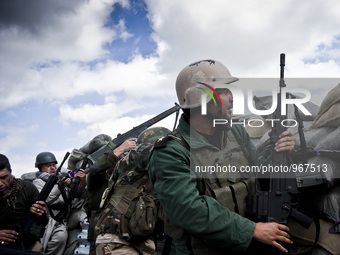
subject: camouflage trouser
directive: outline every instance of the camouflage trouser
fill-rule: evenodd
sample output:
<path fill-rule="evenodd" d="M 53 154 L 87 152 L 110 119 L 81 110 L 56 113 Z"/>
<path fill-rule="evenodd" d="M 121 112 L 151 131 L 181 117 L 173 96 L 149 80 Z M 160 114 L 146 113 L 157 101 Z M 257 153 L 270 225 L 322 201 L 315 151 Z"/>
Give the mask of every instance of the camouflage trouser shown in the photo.
<path fill-rule="evenodd" d="M 139 255 L 140 253 L 135 249 L 130 246 L 124 245 L 125 244 L 111 243 L 108 243 L 104 244 L 97 244 L 96 247 L 96 255 L 121 255 L 125 254 L 130 255 Z"/>
<path fill-rule="evenodd" d="M 117 255 L 115 254 L 141 255 L 139 254 L 145 255 L 154 254 L 155 250 L 155 243 L 151 240 L 147 240 L 144 242 L 136 244 L 131 244 L 120 238 L 116 235 L 112 234 L 103 234 L 97 236 L 96 241 L 96 255 Z"/>

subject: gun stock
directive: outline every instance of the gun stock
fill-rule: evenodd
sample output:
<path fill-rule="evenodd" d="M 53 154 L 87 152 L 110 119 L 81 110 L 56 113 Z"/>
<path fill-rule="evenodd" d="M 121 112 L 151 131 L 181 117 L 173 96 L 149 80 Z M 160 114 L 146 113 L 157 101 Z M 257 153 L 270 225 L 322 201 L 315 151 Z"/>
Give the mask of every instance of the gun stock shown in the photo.
<path fill-rule="evenodd" d="M 136 127 L 134 127 L 130 130 L 123 134 L 118 134 L 116 138 L 115 138 L 107 144 L 102 147 L 95 152 L 89 155 L 88 154 L 88 158 L 91 162 L 93 165 L 97 160 L 97 159 L 106 153 L 121 145 L 124 141 L 130 138 L 137 138 L 144 130 L 158 122 L 167 117 L 173 113 L 179 111 L 180 107 L 176 102 L 175 106 L 165 111 L 145 122 Z"/>

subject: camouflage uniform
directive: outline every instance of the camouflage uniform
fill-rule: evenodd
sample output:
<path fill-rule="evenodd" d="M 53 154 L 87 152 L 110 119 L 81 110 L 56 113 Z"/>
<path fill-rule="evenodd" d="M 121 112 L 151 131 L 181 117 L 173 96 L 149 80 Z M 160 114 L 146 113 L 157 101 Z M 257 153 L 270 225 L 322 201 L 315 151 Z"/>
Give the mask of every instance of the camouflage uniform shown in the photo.
<path fill-rule="evenodd" d="M 110 254 L 153 254 L 155 251 L 155 244 L 153 240 L 155 236 L 155 229 L 158 211 L 158 202 L 156 194 L 149 180 L 147 166 L 150 152 L 155 141 L 160 137 L 170 132 L 169 130 L 162 128 L 150 128 L 143 132 L 139 137 L 137 141 L 137 147 L 129 152 L 126 156 L 117 163 L 109 180 L 109 187 L 106 191 L 102 201 L 106 201 L 106 205 L 95 228 L 97 236 L 96 241 L 96 254 L 101 254 L 105 255 Z M 138 204 L 141 194 L 145 195 L 144 199 L 149 199 L 150 204 L 145 200 L 145 206 L 149 222 L 145 223 L 137 221 L 132 228 L 136 208 L 144 205 L 144 201 L 140 204 Z"/>
<path fill-rule="evenodd" d="M 95 240 L 94 227 L 102 210 L 99 205 L 100 205 L 101 198 L 104 192 L 108 185 L 107 178 L 107 171 L 110 172 L 118 161 L 118 157 L 111 151 L 110 153 L 106 153 L 101 157 L 99 158 L 97 163 L 91 166 L 89 172 L 87 180 L 88 204 L 86 208 L 86 212 L 89 218 L 88 241 L 91 243 L 90 254 L 95 254 L 94 246 Z"/>

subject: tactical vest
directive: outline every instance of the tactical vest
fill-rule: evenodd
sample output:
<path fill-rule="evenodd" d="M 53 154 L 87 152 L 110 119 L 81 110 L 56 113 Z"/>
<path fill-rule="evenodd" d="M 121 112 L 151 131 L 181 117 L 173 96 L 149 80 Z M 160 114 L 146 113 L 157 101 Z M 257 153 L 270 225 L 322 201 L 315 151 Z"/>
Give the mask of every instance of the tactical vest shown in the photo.
<path fill-rule="evenodd" d="M 95 227 L 95 231 L 96 235 L 107 233 L 115 234 L 126 241 L 133 243 L 137 243 L 148 239 L 157 232 L 156 225 L 158 209 L 158 201 L 156 193 L 150 183 L 147 166 L 148 158 L 152 145 L 146 144 L 142 144 L 130 151 L 127 156 L 122 159 L 116 164 L 115 168 L 110 177 L 109 186 L 103 194 L 101 206 L 106 205 L 99 217 Z"/>
<path fill-rule="evenodd" d="M 249 192 L 253 190 L 253 179 L 246 179 L 248 176 L 241 175 L 239 171 L 242 166 L 246 166 L 249 164 L 243 153 L 242 148 L 232 131 L 229 131 L 227 137 L 222 137 L 223 148 L 220 150 L 210 145 L 205 146 L 198 149 L 189 148 L 189 145 L 184 145 L 185 142 L 178 132 L 174 131 L 170 136 L 188 149 L 190 149 L 191 155 L 191 173 L 194 174 L 199 178 L 203 178 L 205 189 L 205 191 L 200 191 L 202 195 L 206 195 L 214 198 L 223 206 L 229 209 L 230 211 L 235 212 L 243 216 L 245 215 L 246 207 L 245 199 Z M 225 251 L 220 251 L 215 248 L 207 246 L 204 242 L 194 237 L 190 237 L 190 244 L 194 254 L 225 254 Z M 170 236 L 179 238 L 182 231 L 175 227 L 169 220 L 165 220 L 165 229 Z M 209 172 L 208 169 L 214 169 L 214 172 Z M 201 168 L 200 172 L 196 171 Z M 199 168 L 195 169 L 197 165 Z"/>

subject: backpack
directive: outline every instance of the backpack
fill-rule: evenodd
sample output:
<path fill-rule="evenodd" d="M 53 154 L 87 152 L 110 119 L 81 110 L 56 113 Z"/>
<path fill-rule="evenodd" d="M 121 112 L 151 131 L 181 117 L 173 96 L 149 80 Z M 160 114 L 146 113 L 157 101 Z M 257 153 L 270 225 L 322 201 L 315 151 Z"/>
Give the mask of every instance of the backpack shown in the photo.
<path fill-rule="evenodd" d="M 162 229 L 158 230 L 159 222 L 158 216 L 160 207 L 157 195 L 149 179 L 147 166 L 150 152 L 153 146 L 149 144 L 140 144 L 117 163 L 109 180 L 109 186 L 104 193 L 101 204 L 104 208 L 95 227 L 95 233 L 98 235 L 104 233 L 109 233 L 116 234 L 121 238 L 129 242 L 140 242 L 148 239 L 158 234 Z"/>

